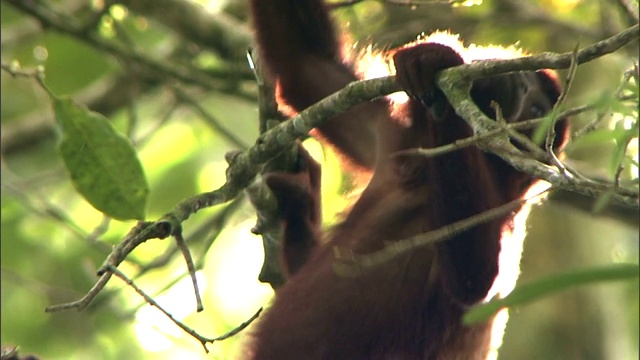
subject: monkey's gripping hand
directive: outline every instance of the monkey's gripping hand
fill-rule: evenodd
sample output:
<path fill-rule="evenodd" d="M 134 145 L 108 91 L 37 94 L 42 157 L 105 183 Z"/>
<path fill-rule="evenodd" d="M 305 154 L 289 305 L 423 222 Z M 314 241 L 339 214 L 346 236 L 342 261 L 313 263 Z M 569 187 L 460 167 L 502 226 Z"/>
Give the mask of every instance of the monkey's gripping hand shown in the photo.
<path fill-rule="evenodd" d="M 422 44 L 412 45 L 399 49 L 393 56 L 396 69 L 396 77 L 398 82 L 402 87 L 411 99 L 419 102 L 426 107 L 432 109 L 437 118 L 442 116 L 448 103 L 443 93 L 437 88 L 435 76 L 438 71 L 464 64 L 462 57 L 450 47 L 437 43 L 420 43 Z"/>
<path fill-rule="evenodd" d="M 276 172 L 265 175 L 265 182 L 277 199 L 281 218 L 283 223 L 282 255 L 283 267 L 286 274 L 291 275 L 297 271 L 306 261 L 317 244 L 319 239 L 322 220 L 321 211 L 321 170 L 320 166 L 301 145 L 299 145 L 296 169 L 293 173 Z"/>

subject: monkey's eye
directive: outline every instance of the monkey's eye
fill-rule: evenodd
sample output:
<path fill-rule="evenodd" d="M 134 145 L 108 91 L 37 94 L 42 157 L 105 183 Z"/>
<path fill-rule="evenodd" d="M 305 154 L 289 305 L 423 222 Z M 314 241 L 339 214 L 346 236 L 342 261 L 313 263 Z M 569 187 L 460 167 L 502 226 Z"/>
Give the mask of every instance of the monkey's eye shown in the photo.
<path fill-rule="evenodd" d="M 544 116 L 549 111 L 545 107 L 538 104 L 532 104 L 529 110 L 532 117 L 533 118 L 538 118 Z"/>

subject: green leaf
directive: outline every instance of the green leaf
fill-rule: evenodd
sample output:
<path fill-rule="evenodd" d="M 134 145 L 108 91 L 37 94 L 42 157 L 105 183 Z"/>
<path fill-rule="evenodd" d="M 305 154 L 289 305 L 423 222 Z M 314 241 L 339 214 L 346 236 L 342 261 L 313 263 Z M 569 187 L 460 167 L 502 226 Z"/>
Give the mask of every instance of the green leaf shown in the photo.
<path fill-rule="evenodd" d="M 474 307 L 465 314 L 463 318 L 463 322 L 468 325 L 484 321 L 488 319 L 504 307 L 511 307 L 524 304 L 529 302 L 576 286 L 605 281 L 611 281 L 635 278 L 639 276 L 640 267 L 636 264 L 615 264 L 606 267 L 578 270 L 557 274 L 526 284 L 516 287 L 513 292 L 504 298 L 491 300 L 490 302 Z"/>
<path fill-rule="evenodd" d="M 611 202 L 616 189 L 613 187 L 608 189 L 599 196 L 598 197 L 594 203 L 592 207 L 591 212 L 594 214 L 598 214 L 602 212 Z"/>
<path fill-rule="evenodd" d="M 113 128 L 110 122 L 103 116 L 75 103 L 70 99 L 53 97 L 55 115 L 57 123 L 62 132 L 62 138 L 59 144 L 59 150 L 75 188 L 92 206 L 113 218 L 123 220 L 144 218 L 149 189 L 144 172 L 135 150 L 130 140 Z"/>
<path fill-rule="evenodd" d="M 532 141 L 536 144 L 540 145 L 544 143 L 547 133 L 555 117 L 555 112 L 552 112 L 548 114 L 540 124 L 536 127 L 532 136 Z"/>
<path fill-rule="evenodd" d="M 624 129 L 621 121 L 618 126 L 617 123 L 617 130 L 615 138 L 615 146 L 610 165 L 610 170 L 612 174 L 616 174 L 615 173 L 627 154 L 627 148 L 630 142 L 633 138 L 637 136 L 638 132 L 637 127 L 629 129 Z"/>

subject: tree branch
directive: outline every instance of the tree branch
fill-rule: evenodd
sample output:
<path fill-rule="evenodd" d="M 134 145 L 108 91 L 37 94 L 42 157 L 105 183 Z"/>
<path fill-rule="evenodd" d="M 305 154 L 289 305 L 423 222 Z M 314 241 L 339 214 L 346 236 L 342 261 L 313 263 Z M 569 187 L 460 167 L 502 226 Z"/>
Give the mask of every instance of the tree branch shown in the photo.
<path fill-rule="evenodd" d="M 217 190 L 192 197 L 181 202 L 171 211 L 155 222 L 140 222 L 112 252 L 97 274 L 103 276 L 89 294 L 95 293 L 96 286 L 107 284 L 110 267 L 116 267 L 137 246 L 152 238 L 164 238 L 175 232 L 187 218 L 201 209 L 224 203 L 234 198 L 251 183 L 263 164 L 289 147 L 293 141 L 306 135 L 312 128 L 317 127 L 330 118 L 360 103 L 401 90 L 394 77 L 386 77 L 377 79 L 354 82 L 303 111 L 293 118 L 278 125 L 261 135 L 253 146 L 246 151 L 228 154 L 227 182 Z M 438 83 L 459 115 L 471 125 L 476 135 L 481 135 L 498 129 L 496 122 L 485 116 L 472 101 L 469 94 L 472 79 L 515 71 L 535 70 L 545 68 L 559 69 L 569 67 L 573 53 L 559 54 L 545 54 L 510 60 L 484 61 L 443 70 L 438 78 Z M 556 169 L 521 154 L 517 148 L 498 138 L 487 138 L 478 143 L 482 148 L 499 156 L 517 169 L 547 181 L 558 188 L 592 196 L 599 196 L 612 189 L 612 184 L 567 177 Z M 584 63 L 617 50 L 639 37 L 639 29 L 637 25 L 615 36 L 588 46 L 577 52 L 577 63 Z M 638 209 L 638 190 L 615 188 L 612 197 L 612 201 Z M 82 301 L 50 307 L 47 311 L 56 311 L 71 308 L 83 309 L 93 299 L 88 294 Z"/>
<path fill-rule="evenodd" d="M 12 6 L 36 19 L 44 26 L 82 41 L 95 48 L 115 56 L 128 62 L 140 66 L 152 72 L 160 79 L 168 77 L 179 80 L 185 83 L 198 85 L 210 90 L 228 90 L 228 85 L 223 80 L 228 77 L 228 72 L 202 71 L 197 71 L 193 68 L 168 62 L 164 59 L 154 59 L 143 52 L 125 45 L 104 39 L 92 29 L 88 29 L 75 18 L 61 15 L 46 7 L 39 2 L 16 0 L 5 0 Z M 245 75 L 247 79 L 252 75 L 247 71 Z"/>
<path fill-rule="evenodd" d="M 213 49 L 224 59 L 244 61 L 246 48 L 252 41 L 251 31 L 246 25 L 223 13 L 213 13 L 207 10 L 201 5 L 191 1 L 177 0 L 118 0 L 117 2 L 137 13 L 154 19 L 173 30 L 184 38 L 207 48 Z"/>

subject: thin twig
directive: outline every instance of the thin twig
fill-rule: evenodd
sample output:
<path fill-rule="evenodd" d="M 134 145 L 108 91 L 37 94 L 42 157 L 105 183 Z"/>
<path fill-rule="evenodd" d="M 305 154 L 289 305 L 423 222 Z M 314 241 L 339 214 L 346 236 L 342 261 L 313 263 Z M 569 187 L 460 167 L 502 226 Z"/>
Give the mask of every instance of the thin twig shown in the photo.
<path fill-rule="evenodd" d="M 552 163 L 559 171 L 561 173 L 568 177 L 574 175 L 569 172 L 567 168 L 557 156 L 554 149 L 556 137 L 555 126 L 560 118 L 556 115 L 560 112 L 560 108 L 565 105 L 574 78 L 577 70 L 577 55 L 580 44 L 576 44 L 571 59 L 571 64 L 566 78 L 564 84 L 563 89 L 555 103 L 549 115 L 550 122 L 548 122 L 546 131 L 545 148 L 546 152 Z"/>
<path fill-rule="evenodd" d="M 178 247 L 182 253 L 188 268 L 188 272 L 191 278 L 194 289 L 197 307 L 196 308 L 197 312 L 200 312 L 204 310 L 196 277 L 196 271 L 192 257 L 188 247 L 182 235 L 181 227 L 174 232 L 173 236 L 175 239 Z"/>
<path fill-rule="evenodd" d="M 227 202 L 248 186 L 260 169 L 261 165 L 286 149 L 295 140 L 306 135 L 313 128 L 317 127 L 330 118 L 356 105 L 374 98 L 401 90 L 394 77 L 387 77 L 351 83 L 340 91 L 311 106 L 291 119 L 280 124 L 261 135 L 254 145 L 245 152 L 239 152 L 227 157 L 230 165 L 226 171 L 227 182 L 217 190 L 192 197 L 181 202 L 170 212 L 157 221 L 144 223 L 139 227 L 132 229 L 132 233 L 115 248 L 99 271 L 99 275 L 103 274 L 106 265 L 116 266 L 138 245 L 152 238 L 163 238 L 193 214 L 204 208 Z M 514 71 L 534 70 L 544 68 L 562 68 L 570 66 L 573 57 L 579 63 L 583 63 L 613 52 L 637 38 L 640 32 L 640 27 L 636 25 L 616 35 L 584 48 L 575 54 L 546 54 L 516 59 L 492 61 L 481 61 L 444 70 L 438 76 L 438 84 L 461 117 L 469 122 L 477 134 L 495 130 L 495 122 L 482 113 L 464 90 L 470 88 L 470 82 L 475 78 Z M 595 197 L 610 189 L 610 185 L 576 178 L 569 179 L 551 167 L 524 156 L 511 143 L 493 142 L 489 139 L 481 144 L 484 149 L 499 156 L 516 169 L 545 180 L 557 187 Z M 639 206 L 637 189 L 619 188 L 611 197 L 613 201 L 635 208 Z"/>
<path fill-rule="evenodd" d="M 535 128 L 546 121 L 546 115 L 545 117 L 533 119 L 512 123 L 508 123 L 499 128 L 493 129 L 481 134 L 475 134 L 466 138 L 457 140 L 446 145 L 428 149 L 422 148 L 414 148 L 396 152 L 391 156 L 402 156 L 411 155 L 429 157 L 427 158 L 439 156 L 462 149 L 466 147 L 476 145 L 483 140 L 496 136 L 506 130 L 515 131 Z M 560 118 L 566 118 L 590 111 L 598 110 L 598 105 L 592 104 L 575 107 L 564 111 L 556 115 Z M 618 101 L 625 101 L 634 100 L 636 96 L 628 95 L 618 97 Z"/>
<path fill-rule="evenodd" d="M 633 100 L 637 101 L 637 96 L 626 96 L 626 97 L 622 94 L 626 86 L 634 75 L 634 72 L 638 70 L 635 66 L 631 69 L 624 72 L 622 79 L 619 85 L 615 90 L 612 96 L 612 98 L 618 101 Z M 576 131 L 572 135 L 572 139 L 577 139 L 597 129 L 602 122 L 605 116 L 608 111 L 608 107 L 600 111 L 595 118 L 586 125 Z"/>
<path fill-rule="evenodd" d="M 526 199 L 518 199 L 498 207 L 483 212 L 431 231 L 396 241 L 389 241 L 387 245 L 381 250 L 367 254 L 356 254 L 352 251 L 337 247 L 332 248 L 336 260 L 333 265 L 333 269 L 342 276 L 352 277 L 361 275 L 366 271 L 397 258 L 398 256 L 428 245 L 450 239 L 460 233 L 473 227 L 492 220 L 518 210 L 528 201 L 542 195 L 548 191 L 547 189 Z"/>
<path fill-rule="evenodd" d="M 222 136 L 232 144 L 232 145 L 241 150 L 245 150 L 249 147 L 245 142 L 230 131 L 222 124 L 223 122 L 218 120 L 191 96 L 181 89 L 177 87 L 173 87 L 172 89 L 179 101 L 188 105 L 195 110 L 206 123 L 208 125 L 213 129 L 215 133 Z"/>
<path fill-rule="evenodd" d="M 15 0 L 5 0 L 9 4 L 33 17 L 49 28 L 80 40 L 95 48 L 106 52 L 132 63 L 138 64 L 151 71 L 161 78 L 171 77 L 185 83 L 196 84 L 210 90 L 222 90 L 228 87 L 221 79 L 230 75 L 220 73 L 220 80 L 212 75 L 214 71 L 195 71 L 191 68 L 168 62 L 164 59 L 155 59 L 142 52 L 121 44 L 106 40 L 94 31 L 86 31 L 85 26 L 79 23 L 75 18 L 69 17 L 44 6 L 42 2 Z"/>
<path fill-rule="evenodd" d="M 518 132 L 514 129 L 509 127 L 507 122 L 503 115 L 502 110 L 497 102 L 492 101 L 490 105 L 494 109 L 496 116 L 496 121 L 499 127 L 499 128 L 503 129 L 508 134 L 510 139 L 514 140 L 522 146 L 529 152 L 531 156 L 540 161 L 545 161 L 547 158 L 546 153 L 537 146 L 529 137 L 522 134 Z"/>
<path fill-rule="evenodd" d="M 214 338 L 208 338 L 201 335 L 191 328 L 176 318 L 157 303 L 154 299 L 149 296 L 130 279 L 123 273 L 115 267 L 109 265 L 107 271 L 115 275 L 135 290 L 138 294 L 144 298 L 146 302 L 158 309 L 174 323 L 184 331 L 200 342 L 206 353 L 210 352 L 206 345 L 208 343 L 213 343 L 219 340 L 223 340 L 237 334 L 244 329 L 260 315 L 262 308 L 261 308 L 250 318 L 229 332 L 218 337 Z"/>

